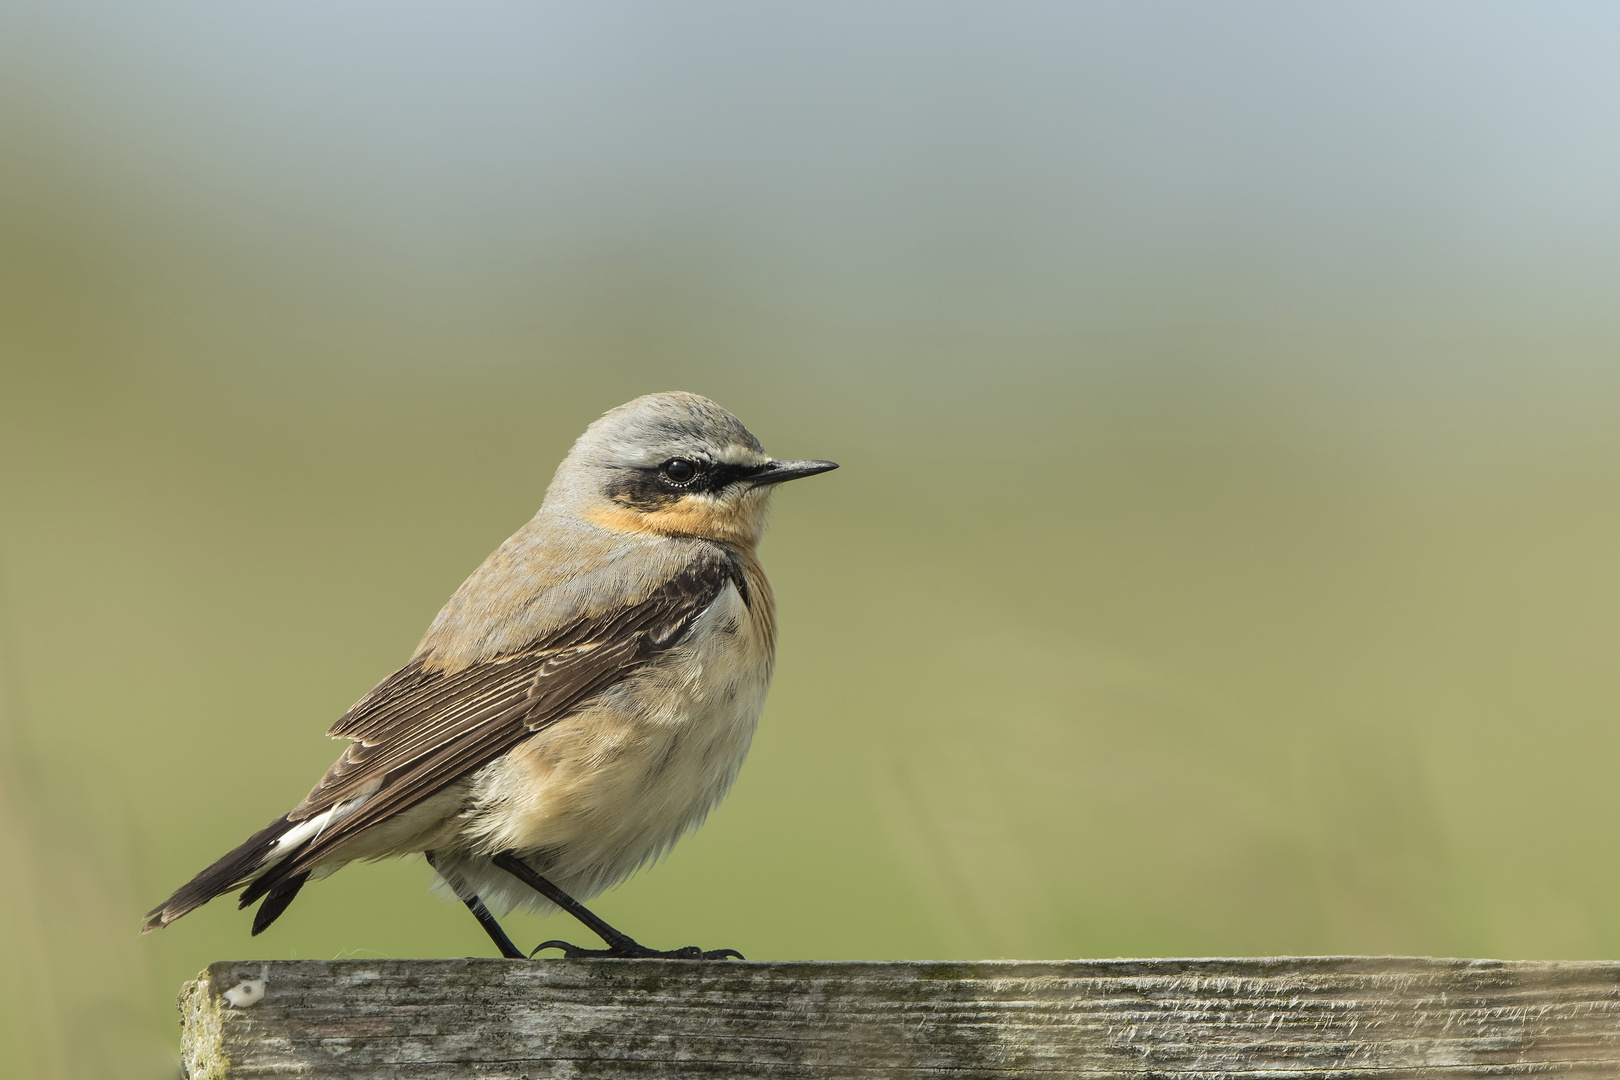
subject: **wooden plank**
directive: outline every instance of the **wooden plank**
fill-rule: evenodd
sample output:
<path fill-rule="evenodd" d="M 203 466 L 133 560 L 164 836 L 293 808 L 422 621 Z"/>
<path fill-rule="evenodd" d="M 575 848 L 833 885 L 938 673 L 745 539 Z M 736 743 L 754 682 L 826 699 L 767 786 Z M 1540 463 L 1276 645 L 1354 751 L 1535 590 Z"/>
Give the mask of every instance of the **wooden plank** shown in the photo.
<path fill-rule="evenodd" d="M 1073 1077 L 1262 1078 L 1620 1077 L 1620 963 L 1327 957 L 939 963 L 818 963 L 565 960 L 312 961 L 214 964 L 182 993 L 185 1061 L 191 1080 L 261 1077 L 381 1078 L 704 1077 L 994 1077 L 1021 1074 Z"/>

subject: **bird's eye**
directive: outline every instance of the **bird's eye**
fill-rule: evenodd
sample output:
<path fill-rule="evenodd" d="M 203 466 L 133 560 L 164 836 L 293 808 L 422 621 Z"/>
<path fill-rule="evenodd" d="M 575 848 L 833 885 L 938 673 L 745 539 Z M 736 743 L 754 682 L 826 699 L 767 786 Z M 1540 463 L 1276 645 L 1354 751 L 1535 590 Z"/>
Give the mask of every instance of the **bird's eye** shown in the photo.
<path fill-rule="evenodd" d="M 683 483 L 690 480 L 698 471 L 698 465 L 690 460 L 682 458 L 673 458 L 661 465 L 661 473 L 670 480 L 677 483 Z"/>

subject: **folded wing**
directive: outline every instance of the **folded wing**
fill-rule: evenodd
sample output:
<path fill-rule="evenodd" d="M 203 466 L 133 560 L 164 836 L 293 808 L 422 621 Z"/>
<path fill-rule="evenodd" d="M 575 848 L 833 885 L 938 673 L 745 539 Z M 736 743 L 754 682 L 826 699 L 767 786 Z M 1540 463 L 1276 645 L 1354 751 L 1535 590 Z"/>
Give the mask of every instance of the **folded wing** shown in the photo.
<path fill-rule="evenodd" d="M 163 926 L 212 898 L 244 885 L 243 908 L 269 893 L 278 907 L 260 912 L 255 934 L 281 913 L 314 866 L 365 831 L 414 806 L 505 753 L 523 739 L 566 716 L 678 643 L 729 582 L 746 591 L 741 569 L 725 550 L 705 546 L 691 562 L 640 600 L 577 619 L 518 650 L 451 672 L 434 670 L 415 659 L 373 689 L 333 726 L 330 735 L 354 740 L 300 805 L 208 868 L 147 916 L 145 931 Z"/>

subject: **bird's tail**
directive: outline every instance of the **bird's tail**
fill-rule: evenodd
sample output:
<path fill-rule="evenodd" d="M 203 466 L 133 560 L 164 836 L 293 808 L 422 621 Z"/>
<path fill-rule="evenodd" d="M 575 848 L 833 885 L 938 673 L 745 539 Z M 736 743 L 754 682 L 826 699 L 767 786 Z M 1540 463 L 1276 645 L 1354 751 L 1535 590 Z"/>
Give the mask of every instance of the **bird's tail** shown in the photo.
<path fill-rule="evenodd" d="M 162 928 L 212 899 L 248 884 L 263 870 L 273 871 L 289 852 L 276 850 L 282 838 L 295 827 L 284 814 L 197 875 L 160 906 L 148 913 L 142 928 L 143 933 Z M 269 885 L 268 889 L 254 891 L 253 899 L 265 894 L 267 899 L 255 916 L 253 933 L 258 934 L 279 916 L 292 901 L 309 874 L 305 872 L 286 877 Z"/>

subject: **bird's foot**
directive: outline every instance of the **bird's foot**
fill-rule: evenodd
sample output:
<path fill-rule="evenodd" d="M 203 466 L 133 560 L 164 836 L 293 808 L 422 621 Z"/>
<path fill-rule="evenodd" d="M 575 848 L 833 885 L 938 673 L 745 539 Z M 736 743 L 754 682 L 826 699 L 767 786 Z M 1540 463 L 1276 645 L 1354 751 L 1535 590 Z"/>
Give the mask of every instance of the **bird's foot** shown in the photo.
<path fill-rule="evenodd" d="M 745 959 L 741 953 L 732 949 L 703 950 L 695 945 L 668 951 L 653 949 L 627 938 L 604 949 L 588 949 L 579 947 L 564 941 L 554 939 L 541 943 L 530 954 L 531 958 L 543 950 L 553 948 L 561 950 L 563 958 L 648 958 L 702 960 Z"/>

